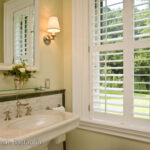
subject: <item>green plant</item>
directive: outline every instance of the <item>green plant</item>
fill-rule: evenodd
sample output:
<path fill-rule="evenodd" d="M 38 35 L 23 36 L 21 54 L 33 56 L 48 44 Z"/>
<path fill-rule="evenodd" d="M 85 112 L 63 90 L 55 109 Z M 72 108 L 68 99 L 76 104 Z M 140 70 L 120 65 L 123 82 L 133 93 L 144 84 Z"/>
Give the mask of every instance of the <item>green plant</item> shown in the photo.
<path fill-rule="evenodd" d="M 12 65 L 12 69 L 4 72 L 4 74 L 3 72 L 4 76 L 8 77 L 9 76 L 13 76 L 20 81 L 24 81 L 25 82 L 29 80 L 29 78 L 33 77 L 33 73 L 37 72 L 35 70 L 34 72 L 31 68 L 31 67 L 28 66 L 24 63 L 23 63 L 19 65 Z"/>

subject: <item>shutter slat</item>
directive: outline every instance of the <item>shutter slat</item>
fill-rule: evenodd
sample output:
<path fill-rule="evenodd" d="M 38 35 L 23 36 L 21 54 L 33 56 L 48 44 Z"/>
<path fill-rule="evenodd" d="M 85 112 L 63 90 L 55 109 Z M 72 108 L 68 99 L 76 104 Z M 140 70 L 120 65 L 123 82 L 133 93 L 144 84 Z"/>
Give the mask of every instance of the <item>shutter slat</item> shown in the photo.
<path fill-rule="evenodd" d="M 135 7 L 140 6 L 148 4 L 149 6 L 150 3 L 148 2 L 146 2 L 144 3 L 139 4 L 133 6 Z"/>
<path fill-rule="evenodd" d="M 141 100 L 148 100 L 149 102 L 150 98 L 144 97 L 136 97 L 135 95 L 134 99 Z"/>
<path fill-rule="evenodd" d="M 95 87 L 94 89 L 102 90 L 111 91 L 123 91 L 123 88 L 103 88 L 101 87 L 102 88 L 97 87 L 99 88 Z"/>
<path fill-rule="evenodd" d="M 110 51 L 110 53 L 102 53 L 101 56 L 105 56 L 116 55 L 123 55 L 123 52 L 113 53 Z M 99 54 L 97 53 L 95 54 L 93 55 L 95 56 L 99 56 Z"/>
<path fill-rule="evenodd" d="M 124 17 L 121 17 L 123 16 L 119 17 L 110 18 L 106 20 L 102 20 L 98 22 L 96 21 L 92 23 L 94 24 L 101 23 L 105 22 L 110 21 L 121 19 Z"/>
<path fill-rule="evenodd" d="M 150 27 L 150 26 L 142 26 L 138 27 L 135 27 L 134 30 L 138 30 L 145 29 L 149 29 Z"/>
<path fill-rule="evenodd" d="M 134 107 L 145 108 L 149 108 L 149 106 L 145 105 L 134 105 Z"/>
<path fill-rule="evenodd" d="M 123 60 L 109 60 L 105 61 L 99 61 L 95 63 L 104 63 L 117 62 L 123 62 Z"/>
<path fill-rule="evenodd" d="M 94 95 L 102 97 L 115 98 L 123 98 L 123 96 L 122 95 L 118 95 L 108 94 L 102 94 L 94 93 Z"/>
<path fill-rule="evenodd" d="M 136 22 L 149 21 L 150 19 L 150 18 L 142 18 L 144 19 L 140 19 L 133 21 Z"/>
<path fill-rule="evenodd" d="M 98 36 L 111 35 L 121 33 L 123 33 L 123 30 L 119 30 L 121 31 L 117 31 L 104 33 L 98 34 L 100 33 L 95 34 L 95 37 Z"/>
<path fill-rule="evenodd" d="M 107 101 L 106 104 L 114 105 L 119 106 L 123 106 L 123 102 L 109 101 Z M 101 101 L 94 101 L 94 104 L 105 104 L 105 101 L 103 100 L 99 100 Z"/>
<path fill-rule="evenodd" d="M 134 84 L 150 84 L 150 82 L 134 82 Z"/>
<path fill-rule="evenodd" d="M 122 12 L 122 9 L 119 9 L 115 11 L 114 10 L 112 11 L 102 13 L 98 13 L 95 15 L 94 16 L 104 15 L 108 14 L 107 15 L 113 14 L 111 13 L 115 13 Z"/>
<path fill-rule="evenodd" d="M 111 70 L 109 69 L 114 70 L 119 69 L 123 69 L 123 67 L 96 67 L 93 69 L 106 70 Z"/>
<path fill-rule="evenodd" d="M 95 27 L 95 29 L 103 29 L 115 27 L 119 26 L 123 26 L 123 23 L 118 23 L 120 24 L 106 25 L 108 26 L 99 27 Z"/>
<path fill-rule="evenodd" d="M 145 61 L 150 60 L 150 58 L 146 59 L 136 59 L 133 61 Z"/>
<path fill-rule="evenodd" d="M 117 109 L 111 108 L 107 108 L 106 112 L 108 113 L 111 112 L 119 113 L 123 113 L 122 109 Z M 100 108 L 97 106 L 98 107 L 93 107 L 98 111 L 104 111 L 105 109 L 104 108 Z"/>
<path fill-rule="evenodd" d="M 134 92 L 150 92 L 150 90 L 134 90 Z"/>
<path fill-rule="evenodd" d="M 123 40 L 123 38 L 121 37 L 119 38 L 115 38 L 104 40 L 98 40 L 96 41 L 103 42 L 110 42 Z M 94 43 L 96 43 L 95 41 Z"/>
<path fill-rule="evenodd" d="M 123 84 L 123 81 L 93 81 L 96 83 L 104 83 L 117 84 Z"/>
<path fill-rule="evenodd" d="M 134 13 L 134 15 L 147 13 L 150 13 L 150 10 L 147 10 L 143 11 Z"/>
<path fill-rule="evenodd" d="M 99 77 L 103 76 L 110 77 L 114 76 L 115 77 L 123 77 L 123 74 L 94 74 L 94 76 L 99 76 Z"/>
<path fill-rule="evenodd" d="M 144 113 L 134 112 L 134 115 L 138 115 L 145 116 L 149 116 L 149 113 Z"/>

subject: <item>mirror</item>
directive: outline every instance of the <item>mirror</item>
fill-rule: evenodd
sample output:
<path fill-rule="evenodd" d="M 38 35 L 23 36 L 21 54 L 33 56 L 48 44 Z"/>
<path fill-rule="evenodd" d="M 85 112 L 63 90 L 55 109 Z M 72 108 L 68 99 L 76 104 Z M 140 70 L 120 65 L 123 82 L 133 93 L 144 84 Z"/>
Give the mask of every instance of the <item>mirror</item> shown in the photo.
<path fill-rule="evenodd" d="M 1 0 L 0 3 L 0 34 L 1 32 L 0 36 L 0 61 L 1 65 L 0 66 L 0 70 L 7 70 L 7 68 L 13 64 L 20 64 L 23 62 L 30 66 L 35 70 L 38 70 L 39 66 L 39 6 L 39 0 Z"/>

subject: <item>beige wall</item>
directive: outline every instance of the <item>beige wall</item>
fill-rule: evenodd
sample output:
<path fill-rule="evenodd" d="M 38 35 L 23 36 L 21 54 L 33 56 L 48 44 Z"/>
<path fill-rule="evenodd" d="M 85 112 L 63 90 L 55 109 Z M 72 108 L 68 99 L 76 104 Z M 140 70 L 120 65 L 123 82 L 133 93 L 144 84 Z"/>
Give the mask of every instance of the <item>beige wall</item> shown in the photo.
<path fill-rule="evenodd" d="M 3 62 L 3 6 L 4 0 L 0 0 L 0 62 Z"/>
<path fill-rule="evenodd" d="M 76 129 L 68 134 L 67 139 L 67 150 L 150 150 L 150 144 L 135 141 L 122 138 L 108 135 L 99 133 L 92 132 L 84 130 Z M 71 65 L 72 63 L 72 26 L 71 28 L 72 22 L 72 1 L 70 0 L 63 0 L 63 37 L 64 59 L 64 87 L 66 88 L 67 92 L 66 100 L 67 106 L 67 110 L 71 110 L 72 108 L 72 102 L 71 97 L 72 93 L 71 88 L 72 90 L 72 79 L 71 75 L 72 69 Z"/>
<path fill-rule="evenodd" d="M 63 0 L 63 42 L 64 58 L 64 87 L 66 90 L 66 106 L 68 111 L 71 111 L 72 109 L 72 12 L 71 14 L 72 6 L 72 1 L 70 0 Z"/>
<path fill-rule="evenodd" d="M 58 33 L 55 41 L 52 42 L 50 46 L 46 46 L 43 42 L 43 37 L 46 33 L 44 32 L 47 31 L 47 27 L 48 19 L 49 16 L 55 15 L 59 17 L 60 24 L 62 24 L 62 7 L 63 1 L 61 0 L 41 0 L 40 3 L 40 71 L 35 74 L 35 78 L 31 79 L 25 86 L 28 87 L 33 86 L 37 86 L 44 85 L 44 82 L 45 78 L 50 78 L 51 84 L 51 89 L 59 89 L 63 88 L 63 56 L 62 37 L 62 32 Z M 1 70 L 0 72 L 0 89 L 12 88 L 14 87 L 13 80 L 12 78 L 8 78 L 4 79 L 2 72 Z"/>

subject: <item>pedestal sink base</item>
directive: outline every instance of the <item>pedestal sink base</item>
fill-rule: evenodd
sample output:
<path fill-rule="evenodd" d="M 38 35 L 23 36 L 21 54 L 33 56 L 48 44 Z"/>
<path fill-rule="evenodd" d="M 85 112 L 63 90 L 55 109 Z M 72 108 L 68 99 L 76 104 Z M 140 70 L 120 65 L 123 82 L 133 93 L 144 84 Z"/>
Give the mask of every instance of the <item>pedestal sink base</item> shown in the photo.
<path fill-rule="evenodd" d="M 38 147 L 30 149 L 33 150 L 48 150 L 48 143 L 44 143 L 46 144 L 39 145 Z"/>

